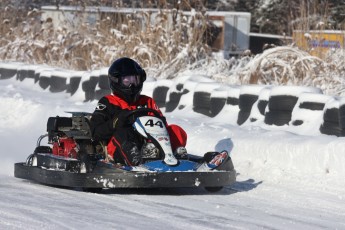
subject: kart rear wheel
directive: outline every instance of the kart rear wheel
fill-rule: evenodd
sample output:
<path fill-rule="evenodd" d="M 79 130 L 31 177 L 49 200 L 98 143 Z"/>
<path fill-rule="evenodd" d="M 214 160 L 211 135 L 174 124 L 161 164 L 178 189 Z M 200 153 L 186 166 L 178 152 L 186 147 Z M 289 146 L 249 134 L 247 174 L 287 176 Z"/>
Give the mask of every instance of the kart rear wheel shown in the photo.
<path fill-rule="evenodd" d="M 223 189 L 223 186 L 220 186 L 216 187 L 205 187 L 205 191 L 206 190 L 209 192 L 217 192 Z"/>

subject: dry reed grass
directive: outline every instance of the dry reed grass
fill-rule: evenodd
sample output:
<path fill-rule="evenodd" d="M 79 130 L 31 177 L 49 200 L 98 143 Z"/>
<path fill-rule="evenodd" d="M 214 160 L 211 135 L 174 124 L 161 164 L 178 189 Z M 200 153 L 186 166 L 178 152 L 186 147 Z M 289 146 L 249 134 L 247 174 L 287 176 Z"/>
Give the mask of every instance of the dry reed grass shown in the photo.
<path fill-rule="evenodd" d="M 206 29 L 205 16 L 198 12 L 189 17 L 182 15 L 181 11 L 174 13 L 178 14 L 172 27 L 168 20 L 169 13 L 163 9 L 153 20 L 150 12 L 144 12 L 122 15 L 102 15 L 100 20 L 94 26 L 84 22 L 76 26 L 66 24 L 58 28 L 54 28 L 52 20 L 40 21 L 39 12 L 36 10 L 27 12 L 27 15 L 21 18 L 22 22 L 15 26 L 11 13 L 0 16 L 2 20 L 8 22 L 0 26 L 0 31 L 2 35 L 0 54 L 0 60 L 13 60 L 36 64 L 44 64 L 79 70 L 89 70 L 107 66 L 115 59 L 121 56 L 128 56 L 137 60 L 145 67 L 160 68 L 161 72 L 171 67 L 172 62 L 175 69 L 171 70 L 172 74 L 182 67 L 207 56 L 209 51 L 208 47 L 204 44 L 202 39 Z M 85 17 L 84 12 L 79 12 L 78 18 Z M 181 53 L 186 54 L 181 59 Z"/>

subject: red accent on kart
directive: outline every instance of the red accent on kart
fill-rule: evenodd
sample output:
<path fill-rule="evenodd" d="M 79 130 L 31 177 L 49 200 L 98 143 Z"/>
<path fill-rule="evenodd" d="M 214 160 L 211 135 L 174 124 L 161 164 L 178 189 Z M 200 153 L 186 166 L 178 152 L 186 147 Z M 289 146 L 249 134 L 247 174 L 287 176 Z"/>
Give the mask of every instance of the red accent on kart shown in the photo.
<path fill-rule="evenodd" d="M 187 134 L 180 126 L 173 124 L 171 124 L 166 127 L 170 137 L 171 145 L 173 151 L 175 151 L 176 148 L 179 147 L 183 146 L 184 148 L 186 145 L 187 138 Z"/>
<path fill-rule="evenodd" d="M 53 150 L 52 148 L 53 155 L 61 156 L 71 158 L 77 158 L 77 153 L 76 149 L 77 145 L 73 138 L 64 137 L 60 137 L 59 140 L 60 141 L 55 141 L 53 144 Z"/>

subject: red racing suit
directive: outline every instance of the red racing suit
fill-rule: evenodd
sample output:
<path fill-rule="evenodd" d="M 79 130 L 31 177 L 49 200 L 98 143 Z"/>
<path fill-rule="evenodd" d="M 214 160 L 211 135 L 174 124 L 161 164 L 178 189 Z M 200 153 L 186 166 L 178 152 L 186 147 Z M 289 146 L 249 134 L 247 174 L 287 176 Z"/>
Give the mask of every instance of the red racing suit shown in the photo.
<path fill-rule="evenodd" d="M 131 138 L 133 135 L 128 136 L 120 138 L 115 138 L 119 135 L 115 135 L 118 130 L 113 127 L 113 121 L 116 116 L 124 109 L 131 110 L 137 109 L 139 107 L 144 107 L 153 109 L 157 110 L 161 115 L 162 113 L 155 102 L 152 98 L 141 94 L 136 102 L 129 104 L 119 96 L 111 94 L 100 99 L 95 110 L 93 114 L 90 123 L 93 141 L 102 141 L 107 143 L 107 150 L 109 155 L 115 159 L 118 158 L 122 158 L 126 164 L 131 165 L 131 161 L 126 158 L 126 153 L 122 152 L 121 143 L 121 139 L 124 140 L 127 138 Z M 185 131 L 179 126 L 175 125 L 166 125 L 167 130 L 169 134 L 172 147 L 173 151 L 180 146 L 185 146 L 187 141 L 187 135 Z M 130 126 L 129 129 L 133 129 Z"/>

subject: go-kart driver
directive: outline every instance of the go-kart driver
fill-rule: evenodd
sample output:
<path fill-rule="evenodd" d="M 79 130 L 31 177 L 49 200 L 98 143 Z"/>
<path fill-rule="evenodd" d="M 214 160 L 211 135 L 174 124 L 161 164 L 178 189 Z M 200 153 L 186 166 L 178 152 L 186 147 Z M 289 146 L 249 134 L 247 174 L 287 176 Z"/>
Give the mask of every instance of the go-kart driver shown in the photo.
<path fill-rule="evenodd" d="M 144 144 L 142 139 L 128 122 L 128 116 L 131 111 L 138 108 L 149 108 L 157 110 L 161 114 L 162 114 L 155 102 L 153 98 L 140 94 L 142 90 L 144 81 L 146 80 L 146 73 L 138 63 L 128 57 L 123 57 L 113 62 L 108 71 L 109 84 L 112 93 L 100 99 L 92 116 L 91 121 L 92 140 L 102 143 L 106 143 L 107 157 L 111 162 L 116 163 L 125 164 L 131 166 L 140 164 L 141 158 L 141 151 L 151 151 L 155 149 L 152 143 L 148 143 Z M 170 138 L 173 151 L 177 154 L 182 155 L 186 153 L 186 148 L 187 134 L 182 128 L 176 125 L 166 125 Z"/>

